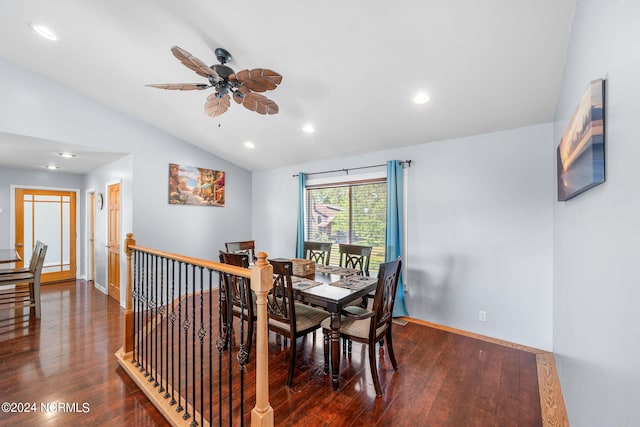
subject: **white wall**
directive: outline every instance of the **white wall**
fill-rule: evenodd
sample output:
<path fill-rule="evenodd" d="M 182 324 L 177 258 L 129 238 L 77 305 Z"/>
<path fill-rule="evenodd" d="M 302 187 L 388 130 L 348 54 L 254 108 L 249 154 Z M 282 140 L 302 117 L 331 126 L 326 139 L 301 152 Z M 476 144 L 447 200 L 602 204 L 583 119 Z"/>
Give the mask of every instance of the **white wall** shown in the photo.
<path fill-rule="evenodd" d="M 569 201 L 554 204 L 554 350 L 565 400 L 571 424 L 577 426 L 637 426 L 640 422 L 640 323 L 637 316 L 640 298 L 638 227 L 640 215 L 640 200 L 638 194 L 640 147 L 638 140 L 640 47 L 640 1 L 578 0 L 554 129 L 554 139 L 557 144 L 582 94 L 591 80 L 606 77 L 605 136 L 606 182 Z"/>
<path fill-rule="evenodd" d="M 285 168 L 253 172 L 253 233 L 258 250 L 266 250 L 272 257 L 293 257 L 295 249 L 297 204 L 297 179 L 291 176 L 299 171 L 310 172 L 379 164 L 394 159 L 413 161 L 409 173 L 408 212 L 408 308 L 410 316 L 547 350 L 552 347 L 552 240 L 553 157 L 552 124 L 531 127 L 368 154 L 330 161 L 316 162 Z M 488 322 L 478 322 L 478 310 L 487 311 Z"/>
<path fill-rule="evenodd" d="M 100 148 L 105 150 L 132 154 L 130 178 L 131 187 L 128 201 L 132 210 L 130 229 L 122 232 L 133 232 L 138 243 L 145 246 L 206 259 L 217 259 L 217 251 L 223 248 L 224 241 L 251 238 L 251 173 L 214 155 L 147 125 L 4 59 L 0 59 L 0 132 L 4 132 Z M 168 204 L 168 163 L 175 163 L 226 171 L 226 207 L 177 206 Z"/>

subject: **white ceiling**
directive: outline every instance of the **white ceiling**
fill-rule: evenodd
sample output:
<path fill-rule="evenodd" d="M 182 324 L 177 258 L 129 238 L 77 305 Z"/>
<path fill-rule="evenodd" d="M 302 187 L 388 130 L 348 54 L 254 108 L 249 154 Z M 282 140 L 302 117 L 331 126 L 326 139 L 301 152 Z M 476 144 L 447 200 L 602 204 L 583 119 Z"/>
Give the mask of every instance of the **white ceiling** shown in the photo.
<path fill-rule="evenodd" d="M 401 0 L 393 2 L 355 0 L 310 2 L 300 0 L 219 2 L 199 0 L 1 0 L 0 5 L 0 55 L 252 171 L 305 162 L 537 124 L 553 120 L 573 13 L 575 0 Z M 176 44 L 209 64 L 217 63 L 212 50 L 223 46 L 235 57 L 229 65 L 237 71 L 246 68 L 270 68 L 284 75 L 280 87 L 265 94 L 279 104 L 280 114 L 265 117 L 232 102 L 229 111 L 214 120 L 203 113 L 208 91 L 175 92 L 144 87 L 149 83 L 205 83 L 204 79 L 181 65 L 169 51 Z M 47 25 L 60 36 L 56 43 L 37 37 L 27 23 L 34 21 Z M 420 107 L 411 103 L 411 94 L 419 88 L 431 93 L 431 102 Z M 305 122 L 312 122 L 318 131 L 310 136 L 300 130 Z M 255 142 L 256 149 L 249 151 L 242 146 L 245 141 Z M 3 154 L 9 152 L 9 143 L 2 146 Z M 20 139 L 18 144 L 37 143 Z"/>
<path fill-rule="evenodd" d="M 97 151 L 80 145 L 67 143 L 0 132 L 0 166 L 15 167 L 26 169 L 41 170 L 47 166 L 54 165 L 66 173 L 79 174 L 85 174 L 126 155 L 126 153 Z M 63 153 L 73 153 L 75 158 L 66 158 L 59 155 Z"/>

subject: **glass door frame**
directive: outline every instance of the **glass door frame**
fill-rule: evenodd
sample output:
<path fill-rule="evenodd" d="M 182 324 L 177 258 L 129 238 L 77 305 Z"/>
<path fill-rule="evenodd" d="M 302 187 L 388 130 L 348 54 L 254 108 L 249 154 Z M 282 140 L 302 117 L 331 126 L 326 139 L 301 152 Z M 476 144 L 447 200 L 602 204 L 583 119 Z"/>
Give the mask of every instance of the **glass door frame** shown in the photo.
<path fill-rule="evenodd" d="M 74 193 L 75 198 L 74 202 L 75 206 L 70 213 L 72 216 L 71 221 L 74 226 L 69 232 L 73 233 L 70 237 L 70 248 L 72 252 L 70 255 L 74 257 L 72 267 L 67 271 L 48 273 L 42 273 L 42 283 L 73 279 L 78 277 L 80 246 L 79 242 L 80 232 L 80 209 L 78 208 L 80 200 L 80 190 L 71 188 L 57 188 L 37 186 L 19 185 L 10 185 L 10 243 L 14 248 L 16 244 L 16 210 L 17 206 L 16 195 L 16 190 L 51 192 L 63 192 Z M 28 245 L 24 245 L 23 251 L 27 251 Z M 51 243 L 44 242 L 46 245 Z M 47 264 L 45 259 L 45 266 Z"/>

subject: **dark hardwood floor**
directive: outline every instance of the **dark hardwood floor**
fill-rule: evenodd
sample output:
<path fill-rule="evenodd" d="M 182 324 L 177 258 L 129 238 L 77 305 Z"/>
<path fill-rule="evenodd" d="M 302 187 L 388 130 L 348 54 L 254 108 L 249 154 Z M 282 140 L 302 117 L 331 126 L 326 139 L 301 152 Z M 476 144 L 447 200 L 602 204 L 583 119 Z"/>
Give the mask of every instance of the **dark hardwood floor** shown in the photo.
<path fill-rule="evenodd" d="M 283 341 L 271 333 L 269 343 L 270 401 L 274 411 L 276 425 L 317 426 L 495 426 L 542 426 L 535 353 L 410 322 L 406 326 L 394 325 L 394 343 L 399 369 L 395 373 L 384 350 L 380 350 L 379 370 L 384 396 L 376 398 L 368 363 L 366 348 L 354 342 L 352 354 L 344 356 L 341 366 L 341 386 L 338 392 L 333 391 L 323 370 L 322 332 L 299 340 L 294 386 L 290 389 L 285 386 L 288 362 L 288 350 Z M 22 413 L 0 412 L 0 426 L 113 425 L 140 426 L 166 425 L 165 421 L 119 366 L 113 354 L 121 347 L 122 315 L 118 304 L 82 280 L 42 287 L 42 319 L 37 320 L 20 312 L 0 312 L 0 402 L 14 402 L 13 410 L 24 404 L 36 404 L 36 412 Z M 51 407 L 52 402 L 67 404 L 66 411 L 42 412 L 41 404 Z M 248 392 L 247 410 L 254 406 L 254 392 Z M 254 372 L 250 364 L 246 371 L 250 377 Z M 254 383 L 252 378 L 246 382 L 252 388 Z"/>

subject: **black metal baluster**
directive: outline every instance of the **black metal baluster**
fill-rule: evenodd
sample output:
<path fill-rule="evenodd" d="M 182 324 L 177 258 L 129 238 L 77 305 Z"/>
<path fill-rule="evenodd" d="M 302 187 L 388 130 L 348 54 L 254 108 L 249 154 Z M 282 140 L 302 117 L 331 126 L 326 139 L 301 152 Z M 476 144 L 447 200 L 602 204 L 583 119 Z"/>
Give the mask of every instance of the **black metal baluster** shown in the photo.
<path fill-rule="evenodd" d="M 233 366 L 232 347 L 234 335 L 233 326 L 233 294 L 234 290 L 232 285 L 227 288 L 227 317 L 228 343 L 228 385 L 229 389 L 228 394 L 229 424 L 230 427 L 232 427 L 233 401 L 232 397 L 233 383 Z M 229 276 L 229 283 L 234 283 L 231 281 L 237 277 L 234 276 Z"/>
<path fill-rule="evenodd" d="M 178 266 L 178 328 L 177 332 L 178 336 L 178 399 L 178 405 L 175 412 L 180 412 L 184 409 L 182 406 L 181 390 L 182 376 L 182 365 L 181 360 L 182 350 L 182 335 L 180 330 L 182 322 L 182 267 L 183 263 L 179 261 Z"/>
<path fill-rule="evenodd" d="M 155 351 L 157 347 L 154 337 L 156 331 L 155 324 L 155 297 L 157 286 L 155 272 L 155 268 L 157 256 L 151 254 L 149 269 L 150 292 L 149 293 L 149 306 L 150 320 L 147 326 L 147 334 L 149 338 L 150 345 L 149 346 L 150 361 L 148 382 L 154 382 L 154 376 L 153 374 L 155 366 Z"/>
<path fill-rule="evenodd" d="M 149 304 L 150 298 L 149 271 L 149 256 L 150 256 L 147 252 L 145 255 L 145 268 L 144 272 L 145 288 L 145 298 L 144 303 L 145 317 L 145 321 L 143 326 L 145 342 L 144 354 L 145 356 L 145 372 L 144 376 L 147 377 L 151 374 L 149 373 L 150 355 L 149 357 L 150 349 L 150 335 L 148 329 L 150 322 Z"/>
<path fill-rule="evenodd" d="M 158 393 L 162 393 L 164 390 L 164 385 L 161 383 L 164 376 L 161 369 L 165 367 L 162 364 L 162 352 L 164 348 L 164 337 L 162 336 L 164 319 L 164 305 L 163 301 L 164 283 L 164 272 L 163 268 L 164 264 L 164 258 L 158 256 L 159 267 L 156 268 L 156 276 L 159 269 L 160 283 L 160 291 L 158 292 L 158 296 L 156 304 L 158 304 L 158 313 L 160 318 L 156 323 L 156 329 L 160 329 L 160 337 L 159 341 L 160 345 L 160 353 L 157 358 L 158 366 L 156 370 L 156 384 L 160 386 L 158 389 Z"/>
<path fill-rule="evenodd" d="M 140 366 L 139 368 L 140 372 L 144 372 L 145 356 L 145 337 L 143 333 L 144 324 L 145 318 L 144 303 L 145 299 L 145 288 L 144 279 L 145 275 L 144 271 L 145 267 L 145 262 L 146 254 L 141 251 L 139 261 L 140 261 L 139 282 L 139 290 L 140 294 L 139 298 L 140 320 L 140 324 L 138 330 L 140 344 L 139 347 L 140 352 L 139 359 Z"/>
<path fill-rule="evenodd" d="M 189 314 L 189 264 L 185 268 L 185 319 L 183 325 L 185 340 L 184 351 L 185 349 L 185 412 L 183 416 L 184 421 L 190 417 L 188 406 L 189 386 L 189 371 L 188 367 L 189 363 L 189 347 L 188 343 L 190 323 Z M 191 266 L 191 270 L 193 271 L 193 266 Z"/>
<path fill-rule="evenodd" d="M 170 335 L 171 339 L 171 388 L 172 388 L 170 405 L 174 405 L 177 403 L 175 399 L 175 361 L 174 363 L 175 350 L 174 343 L 176 314 L 175 313 L 175 277 L 176 271 L 175 267 L 176 261 L 172 259 L 171 264 L 171 312 L 170 317 L 171 327 L 171 331 Z M 168 390 L 164 397 L 167 398 L 169 397 Z"/>
<path fill-rule="evenodd" d="M 138 251 L 134 251 L 132 256 L 133 264 L 132 287 L 133 285 L 132 294 L 132 305 L 134 320 L 134 338 L 138 335 L 138 305 L 139 301 L 138 296 L 138 279 L 137 275 L 138 267 L 138 258 L 139 254 Z M 136 367 L 140 366 L 138 361 L 139 357 L 138 350 L 138 340 L 134 339 L 134 345 L 132 362 Z"/>
<path fill-rule="evenodd" d="M 204 337 L 206 336 L 207 332 L 204 326 L 204 294 L 203 296 L 204 288 L 204 268 L 200 267 L 200 327 L 198 331 L 198 335 L 200 342 L 200 416 L 200 425 L 204 425 L 204 373 L 205 369 L 204 362 Z"/>
<path fill-rule="evenodd" d="M 138 362 L 137 367 L 139 367 L 141 372 L 143 370 L 144 356 L 144 336 L 142 332 L 143 331 L 144 315 L 143 301 L 144 295 L 144 283 L 143 279 L 144 263 L 144 253 L 138 252 L 138 326 L 137 330 L 138 336 Z"/>
<path fill-rule="evenodd" d="M 155 256 L 155 302 L 154 300 L 155 308 L 154 326 L 155 332 L 155 361 L 154 368 L 155 372 L 154 383 L 154 387 L 158 387 L 159 385 L 158 379 L 161 374 L 160 370 L 162 365 L 158 355 L 161 355 L 161 343 L 159 346 L 159 340 L 162 336 L 158 334 L 161 324 L 161 317 L 160 313 L 162 284 L 161 279 L 159 281 L 159 271 L 161 260 L 160 256 Z M 161 363 L 158 364 L 159 359 Z"/>
<path fill-rule="evenodd" d="M 247 361 L 248 353 L 245 348 L 244 325 L 245 327 L 245 315 L 240 315 L 240 346 L 237 357 L 240 373 L 240 404 L 241 426 L 244 426 L 244 373 L 245 375 L 244 367 Z M 238 286 L 240 295 L 240 313 L 245 313 L 246 304 L 245 297 L 246 297 L 245 278 L 236 276 L 236 280 L 239 282 L 240 286 Z M 249 319 L 248 321 L 253 321 L 253 319 Z M 251 337 L 247 338 L 251 340 Z"/>
<path fill-rule="evenodd" d="M 211 333 L 209 337 L 209 385 L 209 419 L 211 424 L 213 417 L 213 328 L 213 312 L 214 308 L 213 306 L 212 289 L 213 272 L 209 269 L 209 284 L 210 288 L 209 299 L 209 329 Z M 218 290 L 218 303 L 219 301 L 220 293 Z"/>
<path fill-rule="evenodd" d="M 193 322 L 192 335 L 192 395 L 193 403 L 194 419 L 190 425 L 190 427 L 196 427 L 198 424 L 195 418 L 195 413 L 197 406 L 196 383 L 196 332 L 196 321 L 197 323 L 196 314 L 196 284 L 197 270 L 201 271 L 201 267 L 192 266 L 192 318 Z"/>
<path fill-rule="evenodd" d="M 165 320 L 166 324 L 165 326 L 166 332 L 165 359 L 164 377 L 165 389 L 165 393 L 163 396 L 165 399 L 169 397 L 168 388 L 169 390 L 169 358 L 170 360 L 169 351 L 170 351 L 169 342 L 170 337 L 169 326 L 170 321 L 169 316 L 170 315 L 169 310 L 169 260 L 164 258 L 164 264 L 165 290 L 165 298 L 164 302 L 165 312 Z"/>
<path fill-rule="evenodd" d="M 222 370 L 223 362 L 223 358 L 222 354 L 226 344 L 226 330 L 224 327 L 226 320 L 223 315 L 222 305 L 226 300 L 226 296 L 224 299 L 222 294 L 227 292 L 223 287 L 225 286 L 222 272 L 218 272 L 219 278 L 218 307 L 218 337 L 216 341 L 216 347 L 218 351 L 218 406 L 219 426 L 222 426 L 223 414 L 223 393 L 222 378 L 223 368 Z"/>

